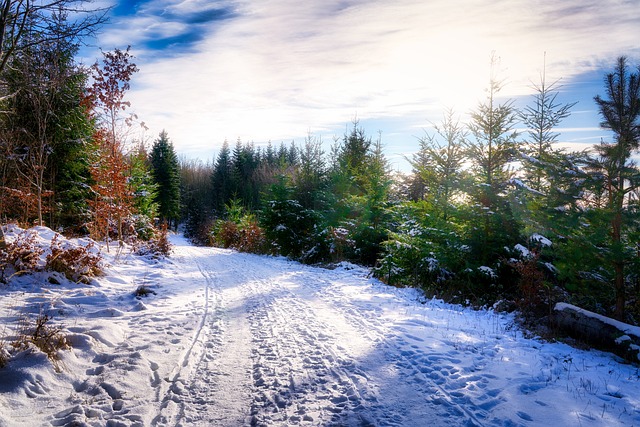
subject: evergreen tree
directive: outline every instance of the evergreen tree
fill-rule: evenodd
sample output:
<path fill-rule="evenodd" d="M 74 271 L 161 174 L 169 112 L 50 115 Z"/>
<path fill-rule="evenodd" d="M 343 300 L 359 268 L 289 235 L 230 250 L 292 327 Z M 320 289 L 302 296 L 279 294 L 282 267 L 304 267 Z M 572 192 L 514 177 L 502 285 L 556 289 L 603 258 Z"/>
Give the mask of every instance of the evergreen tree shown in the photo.
<path fill-rule="evenodd" d="M 576 103 L 561 104 L 557 102 L 558 91 L 559 87 L 557 81 L 550 84 L 546 83 L 546 76 L 543 69 L 540 83 L 534 86 L 535 92 L 533 104 L 526 107 L 519 115 L 527 128 L 527 133 L 529 137 L 525 142 L 522 159 L 525 180 L 528 186 L 539 192 L 547 192 L 549 185 L 546 175 L 545 167 L 558 160 L 553 146 L 559 135 L 555 130 L 562 121 L 570 115 L 570 110 Z"/>
<path fill-rule="evenodd" d="M 84 202 L 88 165 L 86 143 L 92 132 L 92 124 L 81 105 L 86 75 L 72 59 L 78 48 L 74 39 L 60 37 L 53 40 L 43 41 L 35 30 L 29 25 L 26 35 L 19 40 L 22 44 L 10 61 L 10 65 L 3 75 L 7 90 L 13 95 L 6 98 L 3 128 L 5 146 L 8 151 L 7 159 L 13 159 L 13 170 L 25 186 L 13 189 L 15 194 L 23 193 L 22 202 L 28 202 L 28 194 L 33 194 L 34 214 L 39 224 L 43 223 L 43 215 L 48 208 L 52 226 L 61 218 L 66 218 L 65 224 L 81 222 L 86 206 Z M 65 17 L 57 17 L 60 27 L 65 25 Z"/>
<path fill-rule="evenodd" d="M 359 121 L 356 118 L 352 123 L 353 127 L 349 133 L 344 135 L 343 140 L 337 159 L 342 174 L 345 179 L 353 184 L 348 190 L 351 194 L 362 194 L 364 182 L 366 178 L 367 169 L 369 165 L 369 161 L 370 149 L 372 141 L 370 137 L 367 137 L 363 128 L 359 126 Z"/>
<path fill-rule="evenodd" d="M 134 224 L 137 237 L 144 240 L 148 240 L 153 237 L 154 228 L 153 226 L 158 210 L 158 204 L 156 201 L 158 186 L 155 182 L 151 172 L 151 167 L 148 154 L 143 143 L 140 143 L 129 156 L 128 162 L 130 169 L 128 175 L 129 184 L 133 194 L 134 220 Z"/>
<path fill-rule="evenodd" d="M 434 125 L 435 135 L 428 135 L 420 139 L 420 148 L 410 162 L 413 168 L 414 179 L 420 182 L 422 199 L 428 199 L 428 202 L 434 206 L 434 213 L 446 221 L 450 214 L 452 199 L 460 193 L 465 174 L 463 170 L 463 165 L 466 159 L 465 151 L 466 133 L 458 121 L 453 119 L 453 113 L 450 109 L 446 114 L 441 125 Z"/>
<path fill-rule="evenodd" d="M 521 155 L 522 167 L 521 175 L 523 182 L 519 189 L 519 204 L 522 208 L 521 216 L 529 228 L 529 233 L 541 232 L 546 234 L 559 226 L 562 213 L 575 212 L 574 203 L 578 196 L 577 178 L 583 174 L 579 166 L 580 162 L 578 153 L 567 153 L 554 147 L 559 135 L 555 130 L 562 121 L 570 115 L 570 110 L 576 103 L 561 104 L 557 102 L 557 81 L 547 85 L 545 74 L 543 70 L 540 83 L 534 86 L 535 92 L 532 105 L 527 106 L 519 115 L 527 128 L 528 137 L 523 144 Z M 564 207 L 559 210 L 555 208 Z"/>
<path fill-rule="evenodd" d="M 276 156 L 280 165 L 282 169 L 285 169 L 289 164 L 289 151 L 285 145 L 284 142 L 281 142 L 279 148 L 278 148 Z"/>
<path fill-rule="evenodd" d="M 285 176 L 281 176 L 279 182 L 270 187 L 265 200 L 265 206 L 260 216 L 260 224 L 276 252 L 286 256 L 304 261 L 310 261 L 314 257 L 307 252 L 314 247 L 314 232 L 318 218 L 313 210 L 306 209 L 293 198 L 293 189 Z"/>
<path fill-rule="evenodd" d="M 269 141 L 266 149 L 264 153 L 264 161 L 269 167 L 273 167 L 276 165 L 277 161 L 277 154 L 272 145 L 271 141 Z"/>
<path fill-rule="evenodd" d="M 258 208 L 260 201 L 260 190 L 256 185 L 254 173 L 258 168 L 260 160 L 256 155 L 254 145 L 251 143 L 244 144 L 238 139 L 233 151 L 231 160 L 232 170 L 232 196 L 240 199 L 244 207 L 250 210 Z"/>
<path fill-rule="evenodd" d="M 166 221 L 171 226 L 172 220 L 176 228 L 180 213 L 180 169 L 176 153 L 166 131 L 163 130 L 153 144 L 150 157 L 153 177 L 158 187 L 155 201 L 158 203 L 158 211 L 161 221 Z"/>
<path fill-rule="evenodd" d="M 298 170 L 295 176 L 295 190 L 296 198 L 305 209 L 319 209 L 322 197 L 320 193 L 325 190 L 326 182 L 326 168 L 322 148 L 322 142 L 320 138 L 314 136 L 309 133 L 305 139 L 305 143 L 301 150 L 299 150 L 300 158 Z"/>
<path fill-rule="evenodd" d="M 498 94 L 502 87 L 502 83 L 496 79 L 495 73 L 496 59 L 492 57 L 491 74 L 486 100 L 478 105 L 477 109 L 471 113 L 471 121 L 468 127 L 473 138 L 467 144 L 472 173 L 476 181 L 470 195 L 475 202 L 475 217 L 471 223 L 470 244 L 474 259 L 484 265 L 494 262 L 505 255 L 504 248 L 513 246 L 518 241 L 520 230 L 516 223 L 505 192 L 512 176 L 509 164 L 515 157 L 517 150 L 517 133 L 513 130 L 517 116 L 512 99 L 500 104 L 498 100 Z"/>
<path fill-rule="evenodd" d="M 294 141 L 291 141 L 287 154 L 287 164 L 290 166 L 295 166 L 298 164 L 299 156 L 298 149 Z"/>
<path fill-rule="evenodd" d="M 211 179 L 212 183 L 213 197 L 213 207 L 216 212 L 223 213 L 225 205 L 233 198 L 232 184 L 233 185 L 231 152 L 230 151 L 228 141 L 225 140 L 216 159 Z"/>
<path fill-rule="evenodd" d="M 640 186 L 640 172 L 631 158 L 633 154 L 637 153 L 640 142 L 640 71 L 630 74 L 626 57 L 619 57 L 615 71 L 606 75 L 605 81 L 606 99 L 596 95 L 594 99 L 598 106 L 603 119 L 601 126 L 612 131 L 614 136 L 613 143 L 602 143 L 596 148 L 600 157 L 592 162 L 592 176 L 596 181 L 600 181 L 600 190 L 604 196 L 603 205 L 604 222 L 608 225 L 608 237 L 604 251 L 606 263 L 612 268 L 615 293 L 615 315 L 620 321 L 624 319 L 626 300 L 626 269 L 637 254 L 637 248 L 629 239 L 630 227 L 637 227 L 635 208 L 630 205 L 628 197 Z"/>

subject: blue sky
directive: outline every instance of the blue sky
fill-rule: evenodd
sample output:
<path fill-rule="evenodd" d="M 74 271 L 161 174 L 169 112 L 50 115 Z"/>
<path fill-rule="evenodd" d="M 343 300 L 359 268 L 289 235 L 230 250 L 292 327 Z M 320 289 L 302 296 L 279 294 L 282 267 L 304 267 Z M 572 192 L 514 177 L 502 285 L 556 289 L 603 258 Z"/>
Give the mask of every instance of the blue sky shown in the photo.
<path fill-rule="evenodd" d="M 620 55 L 627 55 L 634 65 L 640 64 L 640 9 L 634 0 L 313 0 L 150 0 L 113 3 L 111 22 L 94 43 L 106 51 L 131 45 L 140 71 L 134 78 L 129 98 L 136 113 L 150 127 L 146 137 L 153 139 L 165 128 L 179 153 L 190 158 L 212 159 L 226 138 L 232 145 L 239 138 L 257 144 L 302 141 L 309 132 L 321 138 L 329 146 L 335 136 L 340 137 L 355 116 L 374 139 L 381 130 L 388 157 L 395 169 L 408 170 L 403 158 L 416 150 L 418 137 L 429 131 L 431 122 L 439 123 L 446 108 L 452 108 L 463 122 L 484 95 L 490 77 L 490 57 L 493 51 L 500 59 L 498 74 L 505 82 L 501 95 L 523 106 L 542 72 L 546 54 L 546 74 L 548 82 L 560 79 L 560 101 L 577 103 L 570 118 L 561 125 L 561 143 L 578 149 L 608 136 L 601 129 L 592 96 L 603 93 L 602 79 Z M 84 50 L 85 62 L 92 63 L 99 55 L 99 49 Z"/>

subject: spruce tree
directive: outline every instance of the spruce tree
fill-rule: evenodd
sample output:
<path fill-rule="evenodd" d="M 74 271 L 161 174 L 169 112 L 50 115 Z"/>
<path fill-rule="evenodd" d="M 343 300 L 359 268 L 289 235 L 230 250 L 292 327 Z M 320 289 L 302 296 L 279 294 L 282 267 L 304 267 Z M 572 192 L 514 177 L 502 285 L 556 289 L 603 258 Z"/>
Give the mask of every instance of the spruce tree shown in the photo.
<path fill-rule="evenodd" d="M 517 133 L 514 129 L 517 116 L 512 99 L 499 104 L 498 94 L 504 85 L 495 76 L 496 59 L 492 56 L 491 75 L 486 99 L 471 113 L 471 121 L 468 126 L 472 138 L 467 144 L 472 173 L 475 179 L 475 185 L 471 190 L 470 195 L 475 202 L 475 217 L 472 221 L 470 233 L 470 244 L 474 259 L 484 265 L 488 264 L 505 255 L 504 247 L 511 247 L 517 242 L 520 231 L 515 221 L 505 193 L 513 174 L 509 167 L 509 163 L 514 160 L 518 148 Z"/>
<path fill-rule="evenodd" d="M 305 144 L 299 151 L 299 164 L 295 178 L 295 192 L 296 198 L 305 209 L 319 209 L 322 197 L 320 193 L 325 190 L 326 182 L 326 167 L 322 149 L 322 138 L 316 137 L 309 133 L 305 140 Z"/>
<path fill-rule="evenodd" d="M 49 226 L 59 225 L 60 218 L 64 218 L 65 225 L 82 222 L 87 206 L 84 202 L 86 195 L 86 179 L 88 175 L 87 144 L 92 132 L 92 124 L 81 104 L 87 75 L 75 62 L 73 58 L 79 48 L 72 38 L 61 38 L 43 41 L 34 29 L 29 27 L 26 35 L 21 38 L 18 55 L 13 56 L 6 71 L 2 77 L 11 96 L 5 98 L 3 121 L 3 140 L 7 151 L 7 160 L 11 159 L 13 170 L 24 185 L 13 189 L 24 194 L 23 202 L 27 200 L 29 194 L 34 194 L 36 210 L 33 214 L 38 220 L 39 225 L 43 223 L 43 215 L 48 208 L 50 216 Z M 65 25 L 65 19 L 61 17 L 57 19 L 61 26 Z"/>
<path fill-rule="evenodd" d="M 423 188 L 421 192 L 423 199 L 427 199 L 434 208 L 434 213 L 445 221 L 449 218 L 453 198 L 460 193 L 464 179 L 463 165 L 466 160 L 465 146 L 467 133 L 464 128 L 453 116 L 453 111 L 447 110 L 441 125 L 434 125 L 435 134 L 427 135 L 419 140 L 420 148 L 410 161 L 413 168 L 414 180 L 418 181 Z"/>
<path fill-rule="evenodd" d="M 158 204 L 158 213 L 161 221 L 166 221 L 169 225 L 173 222 L 176 228 L 180 213 L 180 172 L 178 159 L 173 146 L 168 136 L 167 132 L 163 130 L 153 144 L 150 156 L 153 176 L 158 187 L 156 197 L 156 201 Z"/>
<path fill-rule="evenodd" d="M 211 179 L 213 192 L 213 207 L 215 212 L 222 214 L 226 205 L 231 199 L 233 195 L 232 187 L 233 185 L 231 151 L 230 152 L 228 141 L 225 140 L 216 159 L 213 172 Z"/>
<path fill-rule="evenodd" d="M 553 164 L 557 159 L 555 155 L 554 146 L 559 135 L 555 130 L 562 121 L 570 115 L 571 109 L 577 102 L 562 104 L 557 101 L 559 86 L 557 81 L 547 84 L 545 72 L 543 69 L 539 84 L 534 85 L 535 92 L 532 105 L 527 106 L 519 115 L 527 129 L 528 136 L 523 147 L 522 161 L 525 180 L 528 186 L 539 192 L 544 192 L 548 190 L 549 184 L 546 171 L 546 167 Z"/>

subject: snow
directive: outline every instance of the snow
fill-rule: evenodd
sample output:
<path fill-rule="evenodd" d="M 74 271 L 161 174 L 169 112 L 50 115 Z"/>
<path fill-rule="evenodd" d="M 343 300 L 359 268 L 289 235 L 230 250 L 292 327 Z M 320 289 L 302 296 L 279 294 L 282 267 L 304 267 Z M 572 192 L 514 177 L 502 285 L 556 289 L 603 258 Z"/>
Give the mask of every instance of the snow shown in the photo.
<path fill-rule="evenodd" d="M 111 426 L 296 426 L 548 426 L 640 426 L 640 388 L 638 367 L 621 363 L 610 353 L 580 350 L 561 344 L 523 337 L 510 316 L 490 311 L 478 311 L 432 299 L 424 299 L 418 290 L 389 287 L 370 277 L 368 270 L 345 262 L 332 270 L 305 266 L 285 259 L 237 253 L 229 250 L 191 246 L 182 236 L 173 235 L 174 254 L 164 261 L 141 257 L 126 252 L 103 254 L 110 265 L 106 275 L 85 286 L 66 282 L 59 285 L 48 284 L 45 273 L 18 277 L 0 288 L 0 315 L 5 337 L 13 335 L 13 320 L 22 315 L 47 311 L 69 336 L 73 349 L 60 351 L 59 373 L 42 352 L 32 349 L 13 354 L 8 366 L 0 370 L 0 426 L 64 425 Z M 156 293 L 137 299 L 133 293 L 141 284 Z"/>
<path fill-rule="evenodd" d="M 530 241 L 539 243 L 542 247 L 551 247 L 552 243 L 549 239 L 544 236 L 537 233 L 535 233 L 530 237 Z"/>
<path fill-rule="evenodd" d="M 528 248 L 527 248 L 521 244 L 515 244 L 517 245 L 513 248 L 521 254 L 522 258 L 526 258 L 530 257 L 531 254 Z"/>
<path fill-rule="evenodd" d="M 490 267 L 486 266 L 482 266 L 478 267 L 479 272 L 480 271 L 484 274 L 488 276 L 493 278 L 497 277 L 497 275 L 494 270 Z"/>

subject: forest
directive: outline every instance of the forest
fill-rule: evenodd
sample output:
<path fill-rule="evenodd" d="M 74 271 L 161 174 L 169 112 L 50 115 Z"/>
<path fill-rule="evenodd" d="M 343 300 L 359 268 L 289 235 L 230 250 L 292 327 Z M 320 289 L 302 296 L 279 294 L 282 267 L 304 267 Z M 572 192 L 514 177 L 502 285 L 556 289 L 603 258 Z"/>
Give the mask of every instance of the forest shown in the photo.
<path fill-rule="evenodd" d="M 479 101 L 465 123 L 454 110 L 445 110 L 442 120 L 416 142 L 417 152 L 409 157 L 411 174 L 392 172 L 386 159 L 381 134 L 372 136 L 356 119 L 348 120 L 347 130 L 328 144 L 311 132 L 303 141 L 258 146 L 250 141 L 224 142 L 214 160 L 180 159 L 167 129 L 152 140 L 145 138 L 144 118 L 137 117 L 127 95 L 139 69 L 129 47 L 103 52 L 101 60 L 87 67 L 75 59 L 83 40 L 104 23 L 104 11 L 95 10 L 79 17 L 71 13 L 76 1 L 55 1 L 38 8 L 13 2 L 0 18 L 0 70 L 2 114 L 0 118 L 0 223 L 16 223 L 23 227 L 44 225 L 67 235 L 88 235 L 116 251 L 120 241 L 138 245 L 160 241 L 167 228 L 181 229 L 193 242 L 260 254 L 279 255 L 305 263 L 328 266 L 345 261 L 370 267 L 373 275 L 392 286 L 421 288 L 426 295 L 475 306 L 519 311 L 530 326 L 547 317 L 556 302 L 567 302 L 633 324 L 640 322 L 640 199 L 640 171 L 634 160 L 640 144 L 640 69 L 623 55 L 603 78 L 602 94 L 592 94 L 601 117 L 600 127 L 611 131 L 612 138 L 586 151 L 573 152 L 560 148 L 558 128 L 575 104 L 558 103 L 559 83 L 540 79 L 525 109 L 516 109 L 514 101 L 500 97 L 503 81 L 496 75 L 487 82 L 486 98 Z M 0 253 L 8 246 L 0 240 Z"/>

